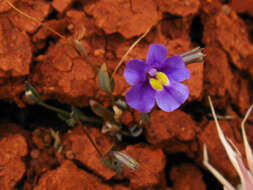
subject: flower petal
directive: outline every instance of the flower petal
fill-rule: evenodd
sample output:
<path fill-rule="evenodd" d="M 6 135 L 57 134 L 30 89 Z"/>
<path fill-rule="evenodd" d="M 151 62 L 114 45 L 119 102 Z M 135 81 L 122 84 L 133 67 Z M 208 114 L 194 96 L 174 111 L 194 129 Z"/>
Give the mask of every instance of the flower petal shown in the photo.
<path fill-rule="evenodd" d="M 155 99 L 157 103 L 159 108 L 160 108 L 164 111 L 169 112 L 173 111 L 186 101 L 189 95 L 189 91 L 187 87 L 184 85 L 175 81 L 171 80 L 170 79 L 171 83 L 169 87 L 165 87 L 164 90 L 156 92 Z"/>
<path fill-rule="evenodd" d="M 190 74 L 188 70 L 185 66 L 184 62 L 181 56 L 173 56 L 171 57 L 166 59 L 164 63 L 163 63 L 159 69 L 169 77 L 170 77 L 176 81 L 178 81 L 180 82 L 190 78 Z"/>
<path fill-rule="evenodd" d="M 129 61 L 124 71 L 124 75 L 125 79 L 129 84 L 134 85 L 140 82 L 144 82 L 146 79 L 146 72 L 145 72 L 148 66 L 147 65 L 144 61 L 136 59 L 132 59 L 134 60 Z"/>
<path fill-rule="evenodd" d="M 153 90 L 149 84 L 150 83 L 141 83 L 132 87 L 126 94 L 126 100 L 130 107 L 131 107 L 138 110 L 138 111 L 146 113 L 151 111 L 155 104 L 155 97 L 154 99 L 155 94 L 155 90 Z"/>
<path fill-rule="evenodd" d="M 152 66 L 153 67 L 159 67 L 160 63 L 161 65 L 166 58 L 168 53 L 168 52 L 166 47 L 160 44 L 152 44 L 149 49 L 146 62 L 147 62 L 147 64 Z"/>

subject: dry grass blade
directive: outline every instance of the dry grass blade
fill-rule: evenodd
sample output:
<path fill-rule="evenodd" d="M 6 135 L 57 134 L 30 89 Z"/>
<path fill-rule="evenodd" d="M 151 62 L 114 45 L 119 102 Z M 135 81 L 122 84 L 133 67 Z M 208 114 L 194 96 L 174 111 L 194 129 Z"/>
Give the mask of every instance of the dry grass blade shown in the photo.
<path fill-rule="evenodd" d="M 63 39 L 66 40 L 65 36 L 64 36 L 57 32 L 53 29 L 47 25 L 41 22 L 35 18 L 22 11 L 16 7 L 8 0 L 4 0 L 8 5 L 9 3 L 9 7 L 10 6 L 16 11 L 22 15 L 30 19 L 40 25 L 46 28 L 53 33 Z"/>
<path fill-rule="evenodd" d="M 209 165 L 208 157 L 207 148 L 205 144 L 204 143 L 203 150 L 203 165 L 215 176 L 224 187 L 224 189 L 231 190 L 237 190 L 220 174 L 210 163 Z"/>
<path fill-rule="evenodd" d="M 229 143 L 226 139 L 222 131 L 217 118 L 216 115 L 212 102 L 210 96 L 208 96 L 208 98 L 209 102 L 213 117 L 214 117 L 215 123 L 220 140 L 222 143 L 229 158 L 235 169 L 239 172 L 240 172 L 240 169 L 235 158 L 236 154 L 232 148 Z"/>
<path fill-rule="evenodd" d="M 137 44 L 147 35 L 153 26 L 153 24 L 151 27 L 147 29 L 145 33 L 138 38 L 131 46 L 121 59 L 120 61 L 114 70 L 111 77 L 112 79 L 113 77 L 118 70 L 122 64 L 124 60 L 125 60 L 128 55 Z"/>
<path fill-rule="evenodd" d="M 245 116 L 241 124 L 243 138 L 245 149 L 247 161 L 250 172 L 253 174 L 253 156 L 251 148 L 247 139 L 246 133 L 245 130 L 245 124 L 253 108 L 253 105 L 251 105 L 251 106 L 247 111 Z"/>

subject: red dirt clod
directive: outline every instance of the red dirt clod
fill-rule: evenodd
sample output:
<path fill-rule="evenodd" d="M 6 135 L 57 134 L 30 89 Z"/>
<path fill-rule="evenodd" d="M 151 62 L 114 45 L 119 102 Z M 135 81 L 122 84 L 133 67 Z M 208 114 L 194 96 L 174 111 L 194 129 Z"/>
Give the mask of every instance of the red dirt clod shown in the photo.
<path fill-rule="evenodd" d="M 120 185 L 116 185 L 116 187 L 115 185 L 113 189 L 116 190 L 132 190 L 130 188 Z"/>
<path fill-rule="evenodd" d="M 120 119 L 120 121 L 121 123 L 126 125 L 129 126 L 129 124 L 130 124 L 134 121 L 132 113 L 128 110 L 124 111 Z"/>
<path fill-rule="evenodd" d="M 200 4 L 199 0 L 179 0 L 181 1 L 175 0 L 169 0 L 171 1 L 165 0 L 159 0 L 158 3 L 159 7 L 162 13 L 163 12 L 167 12 L 173 15 L 181 16 L 185 17 L 186 16 L 192 15 L 197 13 L 199 8 Z"/>
<path fill-rule="evenodd" d="M 95 31 L 96 33 L 96 28 L 94 25 L 93 20 L 89 19 L 83 11 L 71 10 L 70 10 L 66 12 L 66 15 L 70 23 L 68 27 L 70 31 L 74 34 L 75 37 L 80 37 L 89 38 Z"/>
<path fill-rule="evenodd" d="M 1 84 L 0 93 L 0 98 L 3 99 L 14 101 L 21 107 L 24 106 L 19 96 L 24 90 L 24 77 L 30 73 L 30 66 L 32 59 L 32 50 L 29 38 L 26 34 L 21 32 L 16 28 L 12 26 L 7 18 L 9 16 L 5 14 L 0 19 L 0 86 Z"/>
<path fill-rule="evenodd" d="M 159 17 L 157 10 L 156 4 L 151 0 L 142 1 L 142 0 L 127 1 L 123 0 L 116 0 L 112 1 L 102 0 L 95 3 L 86 6 L 85 9 L 86 12 L 94 17 L 96 22 L 96 25 L 104 30 L 107 34 L 111 34 L 117 32 L 118 32 L 128 39 L 139 35 L 144 33 L 144 32 L 158 21 Z"/>
<path fill-rule="evenodd" d="M 43 190 L 47 189 L 62 190 L 62 189 L 67 190 L 90 190 L 95 189 L 108 190 L 112 190 L 112 188 L 107 185 L 101 183 L 99 179 L 83 170 L 81 170 L 72 162 L 68 160 L 61 165 L 61 166 L 54 170 L 49 171 L 40 178 L 39 183 L 34 189 L 35 190 Z"/>
<path fill-rule="evenodd" d="M 249 74 L 251 78 L 252 82 L 253 80 L 253 65 L 252 67 L 253 59 L 253 53 L 251 54 L 244 59 L 243 60 L 243 70 Z"/>
<path fill-rule="evenodd" d="M 206 190 L 206 186 L 203 180 L 203 176 L 199 169 L 195 166 L 191 164 L 183 164 L 181 165 L 172 167 L 172 169 L 170 173 L 170 177 L 173 184 L 173 189 L 176 190 Z"/>
<path fill-rule="evenodd" d="M 247 13 L 252 16 L 253 16 L 253 10 L 252 1 L 250 0 L 242 0 L 244 1 L 236 0 L 232 0 L 231 2 L 231 6 L 236 12 L 241 13 Z"/>
<path fill-rule="evenodd" d="M 53 0 L 52 5 L 59 13 L 63 13 L 66 9 L 70 7 L 74 0 Z"/>
<path fill-rule="evenodd" d="M 226 54 L 222 49 L 217 46 L 208 46 L 205 48 L 205 52 L 208 56 L 205 57 L 204 79 L 204 87 L 206 92 L 209 96 L 214 97 L 213 101 L 216 108 L 223 108 L 226 106 L 227 102 L 226 96 L 227 94 L 228 93 L 236 95 L 235 90 L 238 88 L 234 79 Z"/>
<path fill-rule="evenodd" d="M 51 10 L 50 5 L 49 3 L 43 0 L 37 0 L 35 1 L 28 1 L 24 2 L 22 1 L 18 1 L 15 5 L 17 8 L 29 15 L 35 18 L 41 22 L 48 16 Z M 25 32 L 33 33 L 38 29 L 40 25 L 32 20 L 19 13 L 18 14 L 15 10 L 11 10 L 11 11 L 8 15 L 8 17 L 14 26 L 18 28 L 22 31 L 27 31 Z"/>
<path fill-rule="evenodd" d="M 1 1 L 0 4 L 0 13 L 5 12 L 11 9 L 12 8 L 8 5 L 9 4 L 4 1 Z M 17 0 L 9 0 L 10 2 L 14 4 L 16 1 Z"/>
<path fill-rule="evenodd" d="M 34 130 L 32 136 L 32 142 L 37 148 L 42 150 L 43 149 L 44 149 L 50 145 L 52 141 L 53 140 L 49 130 L 47 129 L 42 128 L 38 128 Z"/>
<path fill-rule="evenodd" d="M 214 121 L 210 121 L 209 123 L 202 132 L 199 137 L 199 140 L 201 143 L 202 148 L 204 143 L 205 144 L 206 144 L 208 152 L 209 161 L 214 168 L 215 168 L 221 173 L 225 176 L 228 176 L 227 179 L 229 181 L 237 179 L 238 174 L 237 173 L 230 162 L 227 156 L 224 148 L 219 139 Z M 232 141 L 237 147 L 241 153 L 244 153 L 244 148 L 243 150 L 242 142 L 240 143 L 236 140 L 235 133 L 233 130 L 237 130 L 233 123 L 228 121 L 219 121 L 219 123 L 223 131 L 224 135 Z M 202 155 L 200 155 L 201 157 L 201 161 L 202 159 Z"/>
<path fill-rule="evenodd" d="M 239 111 L 241 115 L 245 115 L 246 113 L 246 112 L 253 103 L 252 83 L 249 81 L 245 79 L 240 79 L 240 85 L 239 89 L 238 94 L 234 94 L 234 96 L 237 95 L 234 99 L 235 102 L 233 102 L 239 109 Z M 249 120 L 252 120 L 253 118 L 252 113 L 249 117 Z"/>
<path fill-rule="evenodd" d="M 94 97 L 95 91 L 96 90 L 95 79 L 96 76 L 94 71 L 91 66 L 82 59 L 69 43 L 62 41 L 59 42 L 48 50 L 46 57 L 43 63 L 38 65 L 35 69 L 35 74 L 33 78 L 34 83 L 41 85 L 37 89 L 38 91 L 42 91 L 45 96 L 44 98 L 55 98 L 59 101 L 65 103 L 70 103 L 75 105 L 82 106 L 88 105 L 89 98 Z"/>
<path fill-rule="evenodd" d="M 201 100 L 203 92 L 204 70 L 204 63 L 195 63 L 187 66 L 190 72 L 190 77 L 188 80 L 184 81 L 184 84 L 189 88 L 190 94 L 188 100 L 188 101 L 197 100 Z"/>
<path fill-rule="evenodd" d="M 129 178 L 130 182 L 130 188 L 134 190 L 145 189 L 151 189 L 154 187 L 159 187 L 159 189 L 164 189 L 166 184 L 165 183 L 165 179 L 164 170 L 166 159 L 165 161 L 165 156 L 162 150 L 160 149 L 155 149 L 143 144 L 138 144 L 137 145 L 133 145 L 127 147 L 124 151 L 125 152 L 135 159 L 140 165 L 138 169 L 134 170 L 126 169 L 123 172 L 123 176 Z"/>
<path fill-rule="evenodd" d="M 30 155 L 32 159 L 38 159 L 40 155 L 40 153 L 39 149 L 33 149 L 32 151 L 31 149 Z"/>
<path fill-rule="evenodd" d="M 248 34 L 244 23 L 238 17 L 234 11 L 228 7 L 225 6 L 227 9 L 222 9 L 214 16 L 208 18 L 204 27 L 204 40 L 206 44 L 212 44 L 217 43 L 224 49 L 226 53 L 228 53 L 231 58 L 233 64 L 239 69 L 243 69 L 242 59 L 246 57 L 253 52 L 253 45 L 249 41 Z M 223 10 L 228 10 L 228 8 L 229 12 Z"/>
<path fill-rule="evenodd" d="M 106 179 L 108 179 L 112 178 L 115 174 L 114 172 L 106 167 L 101 160 L 101 159 L 95 148 L 93 146 L 86 135 L 83 131 L 81 126 L 80 126 L 68 132 L 64 138 L 64 140 L 63 144 L 65 147 L 64 152 L 72 151 L 73 154 L 75 159 L 80 161 L 83 164 L 92 170 L 97 174 L 101 176 Z M 111 142 L 109 137 L 101 133 L 98 129 L 92 128 L 87 129 L 91 137 L 92 137 L 97 146 L 100 151 L 104 154 L 109 150 L 111 146 Z"/>
<path fill-rule="evenodd" d="M 167 142 L 173 138 L 177 138 L 182 141 L 188 141 L 193 140 L 195 136 L 195 132 L 194 127 L 195 129 L 196 124 L 191 118 L 190 116 L 183 112 L 179 110 L 177 110 L 173 112 L 167 113 L 160 110 L 159 110 L 152 112 L 150 120 L 150 125 L 145 127 L 146 128 L 146 132 L 147 140 L 152 144 L 158 144 Z"/>
<path fill-rule="evenodd" d="M 120 95 L 122 96 L 123 94 L 123 97 L 128 90 L 130 86 L 126 81 L 124 77 L 123 70 L 122 68 L 119 72 L 118 70 L 118 73 L 114 75 L 115 87 L 113 93 L 114 96 L 120 96 Z"/>
<path fill-rule="evenodd" d="M 0 76 L 1 78 L 12 77 L 17 77 L 24 76 L 29 74 L 30 65 L 32 58 L 32 53 L 30 41 L 28 35 L 19 31 L 19 30 L 13 27 L 8 20 L 3 15 L 0 19 L 0 53 L 1 51 L 0 58 Z M 6 17 L 8 17 L 7 14 Z"/>
<path fill-rule="evenodd" d="M 18 134 L 11 134 L 7 135 L 4 135 L 6 136 L 0 138 L 0 148 L 1 146 L 0 153 L 0 189 L 8 190 L 12 190 L 16 184 L 23 176 L 25 172 L 26 168 L 26 167 L 21 158 L 22 157 L 27 155 L 28 151 L 28 149 L 27 144 L 25 139 L 22 135 Z"/>
<path fill-rule="evenodd" d="M 54 19 L 43 23 L 46 25 L 50 27 L 56 31 L 60 33 L 63 33 L 65 29 L 66 31 L 67 25 L 67 19 L 57 19 L 59 20 Z M 37 43 L 47 39 L 50 36 L 54 36 L 55 38 L 55 34 L 50 31 L 46 28 L 42 27 L 43 28 L 40 28 L 37 33 L 33 35 L 32 40 L 33 42 Z"/>

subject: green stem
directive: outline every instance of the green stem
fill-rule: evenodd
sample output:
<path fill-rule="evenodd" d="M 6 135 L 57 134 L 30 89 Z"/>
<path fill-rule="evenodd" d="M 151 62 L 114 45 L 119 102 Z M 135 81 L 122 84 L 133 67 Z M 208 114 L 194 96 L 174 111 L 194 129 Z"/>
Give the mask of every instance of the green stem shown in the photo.
<path fill-rule="evenodd" d="M 41 101 L 39 102 L 38 103 L 38 104 L 48 109 L 61 114 L 65 116 L 66 117 L 71 117 L 70 113 L 59 108 L 57 108 L 46 103 L 42 101 Z"/>
<path fill-rule="evenodd" d="M 38 104 L 48 109 L 63 115 L 63 116 L 68 117 L 73 117 L 70 115 L 72 114 L 68 112 L 59 108 L 52 106 L 42 101 L 38 102 Z M 84 115 L 80 115 L 82 116 L 79 116 L 79 119 L 85 122 L 95 123 L 98 124 L 102 124 L 103 122 L 99 120 L 94 118 L 90 118 Z"/>

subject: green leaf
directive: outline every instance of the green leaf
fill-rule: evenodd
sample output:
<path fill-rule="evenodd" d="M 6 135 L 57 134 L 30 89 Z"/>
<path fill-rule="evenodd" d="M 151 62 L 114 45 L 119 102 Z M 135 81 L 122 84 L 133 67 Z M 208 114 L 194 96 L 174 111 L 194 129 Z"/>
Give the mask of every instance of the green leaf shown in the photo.
<path fill-rule="evenodd" d="M 25 96 L 30 102 L 37 103 L 42 102 L 41 98 L 39 94 L 35 88 L 30 84 L 26 81 L 25 84 L 26 89 L 25 92 Z"/>
<path fill-rule="evenodd" d="M 84 121 L 88 120 L 88 116 L 85 115 L 81 110 L 74 106 L 72 106 L 72 113 L 78 118 L 82 120 L 86 120 Z"/>
<path fill-rule="evenodd" d="M 99 85 L 101 89 L 102 90 L 109 94 L 111 94 L 112 90 L 111 82 L 110 79 L 107 69 L 106 64 L 103 64 L 100 68 L 99 72 L 98 73 L 98 79 Z"/>
<path fill-rule="evenodd" d="M 67 125 L 68 125 L 72 127 L 76 125 L 76 123 L 75 119 L 70 117 L 66 117 L 66 116 L 60 113 L 57 114 L 59 118 L 67 123 Z"/>
<path fill-rule="evenodd" d="M 26 92 L 27 91 L 31 91 L 34 96 L 39 99 L 41 99 L 41 98 L 38 92 L 29 82 L 25 81 Z"/>

